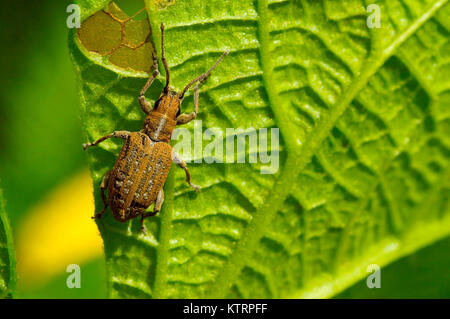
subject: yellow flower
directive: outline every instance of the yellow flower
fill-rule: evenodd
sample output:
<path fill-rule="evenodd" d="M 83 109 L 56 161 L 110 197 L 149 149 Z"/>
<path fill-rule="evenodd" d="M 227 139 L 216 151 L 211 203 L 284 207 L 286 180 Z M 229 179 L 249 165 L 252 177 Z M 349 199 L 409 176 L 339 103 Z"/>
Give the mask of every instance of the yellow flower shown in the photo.
<path fill-rule="evenodd" d="M 87 169 L 76 175 L 53 191 L 40 203 L 31 209 L 23 223 L 20 225 L 16 239 L 17 246 L 17 261 L 19 277 L 19 285 L 23 288 L 46 282 L 54 276 L 65 272 L 68 265 L 73 264 L 82 264 L 102 254 L 102 241 L 95 223 L 91 218 L 94 214 L 94 205 L 92 187 L 92 181 Z"/>

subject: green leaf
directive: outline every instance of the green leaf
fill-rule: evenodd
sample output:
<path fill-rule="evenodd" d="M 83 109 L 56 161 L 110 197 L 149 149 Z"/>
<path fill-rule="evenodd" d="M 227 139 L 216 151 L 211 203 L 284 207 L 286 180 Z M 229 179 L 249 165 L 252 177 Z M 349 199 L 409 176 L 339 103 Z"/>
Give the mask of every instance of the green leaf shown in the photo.
<path fill-rule="evenodd" d="M 139 233 L 139 220 L 121 224 L 113 220 L 109 212 L 98 224 L 105 244 L 110 297 L 190 298 L 195 297 L 282 298 L 331 297 L 367 275 L 366 269 L 369 264 L 385 265 L 450 234 L 449 188 L 450 130 L 449 5 L 444 1 L 375 1 L 381 8 L 381 28 L 367 28 L 366 2 L 354 0 L 340 1 L 248 0 L 236 1 L 206 0 L 178 1 L 146 0 L 153 41 L 159 57 L 160 22 L 166 25 L 166 54 L 171 70 L 172 85 L 177 89 L 208 68 L 226 48 L 231 51 L 201 89 L 199 118 L 205 128 L 280 128 L 280 170 L 275 174 L 261 175 L 260 164 L 224 164 L 188 163 L 194 183 L 203 188 L 197 195 L 185 184 L 183 171 L 174 166 L 165 185 L 165 201 L 161 214 L 146 220 L 148 236 Z M 140 131 L 144 117 L 137 103 L 137 96 L 145 81 L 141 74 L 111 69 L 83 49 L 72 31 L 70 46 L 80 85 L 82 120 L 86 141 L 91 141 L 115 130 Z M 121 141 L 109 140 L 89 150 L 88 157 L 94 182 L 97 210 L 102 207 L 98 189 L 102 177 L 113 165 L 121 146 Z M 159 96 L 164 80 L 162 75 L 146 95 L 153 101 Z M 188 95 L 181 108 L 188 113 L 193 109 L 192 95 Z M 193 130 L 192 122 L 184 127 Z"/>
<path fill-rule="evenodd" d="M 15 256 L 12 235 L 7 215 L 5 209 L 3 195 L 2 191 L 0 189 L 0 299 L 8 298 L 12 298 L 15 293 L 17 277 L 16 269 Z"/>

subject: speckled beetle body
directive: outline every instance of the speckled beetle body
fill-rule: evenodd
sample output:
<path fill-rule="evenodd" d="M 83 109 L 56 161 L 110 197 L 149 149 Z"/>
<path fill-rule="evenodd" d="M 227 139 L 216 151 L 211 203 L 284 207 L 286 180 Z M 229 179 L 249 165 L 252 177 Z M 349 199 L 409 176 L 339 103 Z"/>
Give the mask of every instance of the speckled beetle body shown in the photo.
<path fill-rule="evenodd" d="M 161 23 L 161 42 L 162 60 L 166 75 L 166 84 L 159 98 L 152 109 L 150 102 L 145 99 L 145 93 L 159 73 L 156 58 L 154 58 L 154 71 L 145 84 L 139 95 L 139 103 L 146 116 L 142 130 L 138 132 L 116 131 L 103 137 L 92 143 L 83 144 L 83 149 L 97 145 L 107 139 L 112 137 L 124 139 L 125 141 L 112 170 L 105 175 L 101 184 L 100 189 L 105 208 L 94 216 L 100 219 L 110 205 L 115 219 L 121 222 L 127 221 L 136 217 L 141 217 L 141 229 L 145 231 L 143 220 L 147 217 L 157 214 L 160 210 L 164 200 L 163 187 L 173 161 L 185 170 L 187 182 L 198 192 L 199 188 L 191 183 L 189 171 L 185 163 L 169 144 L 172 133 L 176 126 L 187 123 L 196 118 L 198 110 L 199 87 L 208 77 L 212 71 L 229 52 L 224 52 L 214 65 L 207 71 L 188 83 L 181 93 L 174 91 L 169 88 L 170 75 L 164 52 L 164 27 Z M 195 111 L 188 114 L 180 114 L 180 106 L 187 91 L 193 84 Z M 152 212 L 145 212 L 152 203 L 156 203 Z M 108 196 L 104 193 L 108 190 Z"/>

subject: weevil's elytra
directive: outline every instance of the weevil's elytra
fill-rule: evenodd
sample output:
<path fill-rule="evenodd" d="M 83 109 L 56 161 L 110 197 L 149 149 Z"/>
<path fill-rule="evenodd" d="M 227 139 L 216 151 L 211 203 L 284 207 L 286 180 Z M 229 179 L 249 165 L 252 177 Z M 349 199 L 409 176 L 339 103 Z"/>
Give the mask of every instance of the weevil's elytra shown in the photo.
<path fill-rule="evenodd" d="M 141 217 L 141 229 L 145 231 L 143 223 L 145 218 L 157 214 L 160 210 L 164 200 L 163 187 L 171 166 L 172 161 L 185 170 L 187 183 L 196 190 L 200 189 L 192 183 L 189 171 L 186 164 L 169 144 L 173 131 L 177 125 L 185 124 L 196 118 L 198 110 L 199 87 L 209 76 L 211 72 L 229 52 L 225 51 L 222 55 L 210 69 L 188 83 L 182 92 L 176 92 L 169 87 L 170 81 L 169 70 L 164 51 L 164 27 L 161 23 L 161 57 L 166 75 L 166 84 L 159 98 L 152 109 L 151 102 L 146 100 L 145 93 L 159 73 L 156 57 L 154 60 L 154 71 L 145 84 L 138 98 L 141 108 L 146 115 L 142 130 L 138 132 L 116 131 L 105 136 L 92 143 L 83 144 L 84 149 L 97 145 L 107 139 L 112 137 L 124 139 L 125 141 L 114 166 L 104 177 L 100 187 L 101 194 L 104 205 L 103 210 L 94 216 L 100 219 L 110 205 L 115 220 L 124 222 L 139 216 Z M 180 107 L 185 94 L 194 84 L 194 112 L 187 114 L 180 114 Z M 147 208 L 155 202 L 153 212 L 146 212 Z M 107 189 L 108 195 L 104 194 Z"/>
<path fill-rule="evenodd" d="M 139 132 L 132 132 L 126 141 L 110 174 L 107 187 L 109 192 L 108 196 L 115 202 L 110 206 L 116 208 L 113 212 L 114 217 L 118 220 L 125 221 L 136 217 L 144 213 L 145 209 L 155 202 L 167 176 L 172 162 L 171 153 L 172 149 L 170 145 L 166 143 L 152 141 L 146 134 Z"/>

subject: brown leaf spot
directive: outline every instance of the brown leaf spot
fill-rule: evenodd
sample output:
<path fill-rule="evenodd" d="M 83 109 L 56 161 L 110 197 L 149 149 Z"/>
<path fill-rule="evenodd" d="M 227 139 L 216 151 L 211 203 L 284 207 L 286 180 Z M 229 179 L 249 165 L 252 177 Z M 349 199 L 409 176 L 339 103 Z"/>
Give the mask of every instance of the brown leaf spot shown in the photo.
<path fill-rule="evenodd" d="M 84 21 L 77 33 L 80 42 L 87 51 L 108 57 L 108 61 L 112 64 L 123 69 L 138 71 L 150 72 L 152 65 L 152 56 L 155 51 L 150 39 L 151 31 L 148 19 L 136 21 L 125 13 L 112 1 L 106 9 L 97 12 Z"/>

